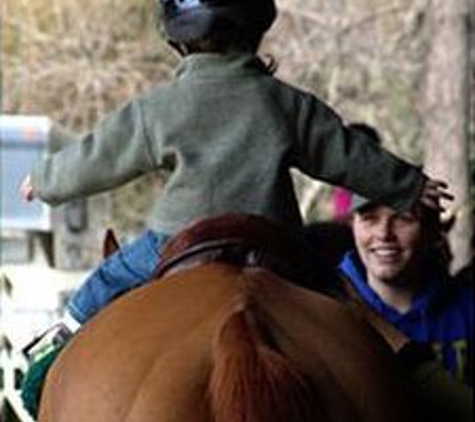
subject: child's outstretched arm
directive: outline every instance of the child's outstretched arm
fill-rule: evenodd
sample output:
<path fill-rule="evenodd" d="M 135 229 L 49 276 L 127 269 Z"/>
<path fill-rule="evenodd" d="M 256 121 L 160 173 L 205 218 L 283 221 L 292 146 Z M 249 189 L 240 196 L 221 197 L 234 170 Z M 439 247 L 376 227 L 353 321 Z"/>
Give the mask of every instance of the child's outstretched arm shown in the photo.
<path fill-rule="evenodd" d="M 26 199 L 32 195 L 51 205 L 58 205 L 65 202 L 103 192 L 120 186 L 148 172 L 155 170 L 157 164 L 155 160 L 144 120 L 141 100 L 138 99 L 124 105 L 118 110 L 109 114 L 100 121 L 91 132 L 74 140 L 69 134 L 68 142 L 43 157 L 35 164 L 30 173 L 32 181 L 27 180 L 21 192 Z"/>
<path fill-rule="evenodd" d="M 427 177 L 425 182 L 421 193 L 420 202 L 424 205 L 438 212 L 443 212 L 445 209 L 440 202 L 443 200 L 447 200 L 451 201 L 454 200 L 454 196 L 448 191 L 448 184 L 441 180 L 434 179 Z"/>

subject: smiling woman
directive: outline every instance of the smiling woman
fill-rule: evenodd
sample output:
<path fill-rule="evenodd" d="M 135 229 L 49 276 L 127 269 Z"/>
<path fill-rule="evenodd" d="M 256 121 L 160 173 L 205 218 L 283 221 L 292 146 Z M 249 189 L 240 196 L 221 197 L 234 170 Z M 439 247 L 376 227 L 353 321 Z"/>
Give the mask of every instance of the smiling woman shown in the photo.
<path fill-rule="evenodd" d="M 401 311 L 405 311 L 410 307 L 411 297 L 420 287 L 422 281 L 418 274 L 417 262 L 421 257 L 423 249 L 424 237 L 422 232 L 420 218 L 411 212 L 398 212 L 388 207 L 374 207 L 355 214 L 353 224 L 356 244 L 362 261 L 367 271 L 368 284 L 386 300 Z M 400 293 L 403 297 L 399 299 Z"/>
<path fill-rule="evenodd" d="M 342 272 L 355 288 L 358 294 L 368 305 L 412 339 L 417 341 L 431 344 L 444 365 L 459 379 L 471 385 L 473 376 L 473 285 L 468 283 L 454 283 L 447 271 L 444 259 L 440 252 L 440 243 L 442 235 L 438 222 L 427 210 L 419 210 L 411 212 L 399 212 L 378 203 L 360 200 L 358 206 L 354 207 L 352 226 L 356 249 L 346 254 L 340 266 Z"/>

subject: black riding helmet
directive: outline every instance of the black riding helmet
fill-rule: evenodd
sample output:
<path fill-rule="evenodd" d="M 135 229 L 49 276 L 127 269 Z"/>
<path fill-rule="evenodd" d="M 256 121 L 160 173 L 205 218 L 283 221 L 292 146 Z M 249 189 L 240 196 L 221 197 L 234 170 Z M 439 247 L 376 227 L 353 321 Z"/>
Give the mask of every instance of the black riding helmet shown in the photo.
<path fill-rule="evenodd" d="M 270 28 L 276 16 L 276 8 L 273 0 L 157 0 L 162 8 L 165 30 L 170 41 L 177 43 L 185 43 L 198 40 L 208 35 L 214 24 L 220 21 L 229 21 L 240 27 L 243 31 L 261 34 Z"/>

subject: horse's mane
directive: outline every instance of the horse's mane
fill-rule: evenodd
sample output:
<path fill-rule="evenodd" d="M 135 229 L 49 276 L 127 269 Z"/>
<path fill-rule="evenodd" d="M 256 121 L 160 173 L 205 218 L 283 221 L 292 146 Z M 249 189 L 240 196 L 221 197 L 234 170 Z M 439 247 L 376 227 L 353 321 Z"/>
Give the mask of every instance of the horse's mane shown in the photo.
<path fill-rule="evenodd" d="M 265 336 L 255 317 L 255 313 L 245 307 L 240 307 L 229 316 L 222 327 L 214 345 L 214 363 L 209 390 L 212 410 L 216 422 L 313 422 L 319 420 L 329 420 L 324 403 L 320 403 L 315 387 L 310 380 L 301 374 L 295 364 L 279 352 Z"/>

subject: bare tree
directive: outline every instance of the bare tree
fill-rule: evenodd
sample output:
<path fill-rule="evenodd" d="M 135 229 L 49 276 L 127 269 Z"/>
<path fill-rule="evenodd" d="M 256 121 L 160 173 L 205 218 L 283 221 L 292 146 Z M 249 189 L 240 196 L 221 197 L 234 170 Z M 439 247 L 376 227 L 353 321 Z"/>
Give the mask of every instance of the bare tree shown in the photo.
<path fill-rule="evenodd" d="M 450 209 L 456 217 L 456 222 L 449 235 L 449 239 L 454 257 L 451 270 L 455 271 L 467 264 L 471 256 L 470 245 L 470 234 L 472 229 L 469 188 L 469 110 L 470 96 L 469 67 L 469 12 L 473 6 L 473 0 L 433 0 L 428 10 L 429 36 L 428 52 L 426 61 L 424 109 L 424 129 L 426 137 L 425 150 L 425 167 L 430 175 L 447 180 L 456 198 Z"/>

